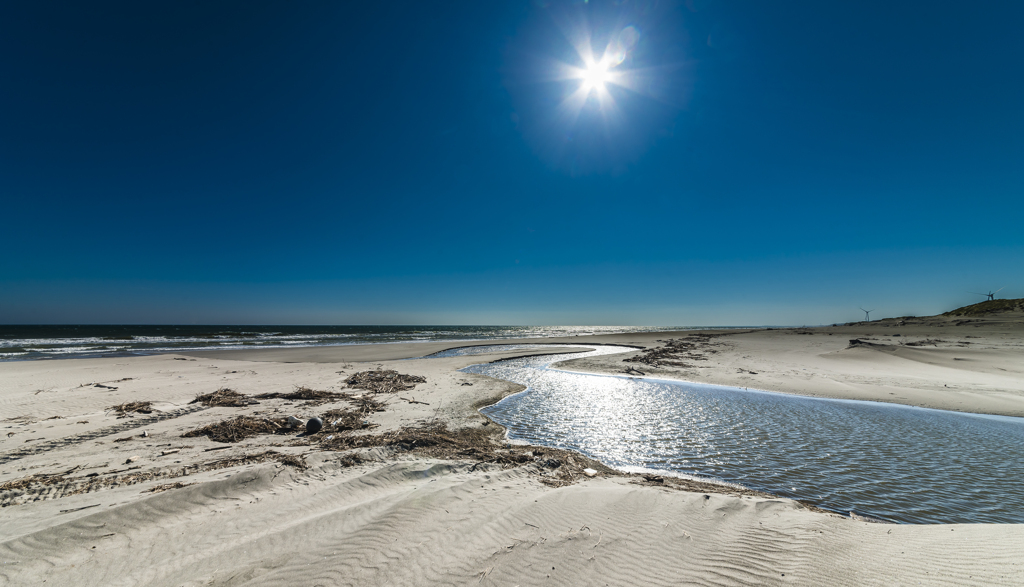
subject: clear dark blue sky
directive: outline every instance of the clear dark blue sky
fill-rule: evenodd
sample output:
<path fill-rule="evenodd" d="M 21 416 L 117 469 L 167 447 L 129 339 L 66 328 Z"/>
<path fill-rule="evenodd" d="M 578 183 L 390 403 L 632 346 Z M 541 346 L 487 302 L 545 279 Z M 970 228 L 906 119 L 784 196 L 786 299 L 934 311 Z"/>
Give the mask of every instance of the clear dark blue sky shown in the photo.
<path fill-rule="evenodd" d="M 301 2 L 39 2 L 0 5 L 0 206 L 4 246 L 0 258 L 0 323 L 73 322 L 158 323 L 811 324 L 859 319 L 861 304 L 882 316 L 940 311 L 982 299 L 965 292 L 1007 287 L 998 295 L 1024 298 L 1024 2 L 799 2 L 633 1 Z M 588 91 L 579 75 L 591 49 L 599 61 L 611 46 L 607 83 Z"/>

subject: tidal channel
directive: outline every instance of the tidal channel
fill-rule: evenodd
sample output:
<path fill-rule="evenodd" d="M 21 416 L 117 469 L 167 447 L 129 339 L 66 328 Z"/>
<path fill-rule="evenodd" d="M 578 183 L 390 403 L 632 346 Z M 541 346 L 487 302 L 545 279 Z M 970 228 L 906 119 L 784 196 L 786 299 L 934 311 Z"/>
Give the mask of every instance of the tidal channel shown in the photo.
<path fill-rule="evenodd" d="M 812 503 L 843 514 L 854 512 L 895 523 L 1024 523 L 1024 418 L 979 415 L 864 401 L 824 399 L 728 387 L 619 376 L 592 375 L 551 369 L 550 364 L 575 358 L 632 351 L 627 347 L 603 346 L 588 352 L 527 357 L 471 366 L 463 370 L 525 385 L 528 389 L 480 411 L 507 428 L 510 441 L 575 450 L 623 471 L 651 472 L 734 484 Z M 431 356 L 476 355 L 496 347 L 464 347 Z M 534 346 L 500 345 L 501 350 Z"/>

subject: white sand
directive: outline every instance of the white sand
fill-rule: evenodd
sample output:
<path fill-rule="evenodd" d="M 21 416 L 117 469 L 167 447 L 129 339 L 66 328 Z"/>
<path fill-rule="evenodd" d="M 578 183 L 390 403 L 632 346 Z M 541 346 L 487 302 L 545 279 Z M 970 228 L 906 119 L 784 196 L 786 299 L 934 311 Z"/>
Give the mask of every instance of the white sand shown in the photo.
<path fill-rule="evenodd" d="M 295 385 L 339 391 L 346 375 L 379 365 L 427 377 L 427 383 L 389 398 L 387 411 L 370 416 L 380 432 L 440 420 L 455 428 L 484 424 L 475 408 L 519 389 L 516 385 L 455 371 L 472 363 L 529 353 L 414 361 L 396 360 L 450 347 L 419 344 L 266 351 L 199 353 L 192 357 L 177 356 L 0 363 L 0 464 L 0 484 L 35 474 L 68 471 L 71 482 L 0 493 L 0 576 L 0 584 L 95 585 L 617 585 L 910 584 L 943 585 L 1024 585 L 1024 525 L 879 525 L 809 510 L 790 500 L 674 490 L 638 484 L 633 477 L 604 474 L 556 489 L 540 483 L 545 469 L 536 463 L 503 470 L 498 464 L 439 460 L 381 449 L 367 451 L 370 462 L 345 468 L 341 453 L 313 451 L 279 436 L 252 437 L 225 450 L 206 438 L 181 438 L 184 431 L 241 414 L 310 416 L 325 410 L 273 399 L 247 408 L 209 408 L 86 440 L 78 436 L 143 419 L 117 419 L 104 409 L 126 401 L 148 400 L 166 414 L 188 407 L 195 395 L 226 386 L 247 394 L 292 390 Z M 651 369 L 615 356 L 572 362 L 569 367 L 616 372 L 633 365 L 661 376 L 838 397 L 865 398 L 1024 416 L 1018 321 L 977 326 L 942 323 L 903 327 L 903 336 L 951 340 L 936 347 L 887 348 L 892 329 L 876 324 L 798 334 L 791 330 L 724 336 L 704 367 Z M 305 455 L 311 467 L 302 470 L 267 461 L 173 477 L 182 466 L 268 450 Z M 589 341 L 649 345 L 676 335 L 661 333 L 585 338 Z M 844 348 L 853 337 L 887 340 L 886 347 Z M 164 476 L 132 485 L 123 480 L 133 472 L 158 472 Z M 193 485 L 156 494 L 146 490 L 171 481 Z M 87 479 L 106 480 L 89 493 L 71 494 Z"/>

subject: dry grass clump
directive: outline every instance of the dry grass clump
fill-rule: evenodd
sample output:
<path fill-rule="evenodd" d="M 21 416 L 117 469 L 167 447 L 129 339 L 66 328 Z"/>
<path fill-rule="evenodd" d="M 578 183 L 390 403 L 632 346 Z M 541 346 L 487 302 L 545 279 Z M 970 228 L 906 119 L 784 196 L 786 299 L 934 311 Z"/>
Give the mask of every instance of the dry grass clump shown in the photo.
<path fill-rule="evenodd" d="M 414 389 L 417 384 L 426 382 L 426 378 L 421 376 L 401 374 L 394 370 L 373 370 L 355 373 L 344 381 L 349 387 L 367 390 L 376 393 L 392 393 Z"/>
<path fill-rule="evenodd" d="M 346 394 L 312 389 L 304 386 L 296 386 L 295 391 L 288 393 L 268 393 L 255 396 L 258 399 L 275 399 L 298 400 L 306 400 L 306 406 L 312 406 L 339 401 L 347 398 Z"/>
<path fill-rule="evenodd" d="M 247 438 L 264 434 L 281 434 L 294 432 L 295 428 L 288 425 L 286 418 L 279 418 L 271 419 L 246 416 L 240 416 L 235 418 L 207 425 L 185 433 L 182 437 L 191 437 L 206 436 L 215 442 L 232 443 L 237 442 Z"/>
<path fill-rule="evenodd" d="M 152 406 L 152 402 L 148 401 L 141 402 L 137 401 L 135 402 L 129 402 L 109 407 L 108 410 L 111 410 L 117 413 L 119 418 L 129 417 L 134 413 L 148 414 L 153 412 Z"/>
<path fill-rule="evenodd" d="M 198 395 L 190 404 L 200 403 L 205 406 L 220 407 L 243 407 L 258 404 L 259 402 L 239 392 L 226 388 L 222 388 L 212 393 Z"/>

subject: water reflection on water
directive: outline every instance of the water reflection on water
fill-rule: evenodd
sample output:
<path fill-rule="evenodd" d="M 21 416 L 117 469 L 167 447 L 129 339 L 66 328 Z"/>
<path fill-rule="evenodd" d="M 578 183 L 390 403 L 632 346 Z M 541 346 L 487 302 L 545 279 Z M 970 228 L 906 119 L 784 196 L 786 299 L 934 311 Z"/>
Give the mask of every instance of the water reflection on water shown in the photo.
<path fill-rule="evenodd" d="M 877 403 L 821 399 L 704 385 L 581 374 L 546 369 L 551 362 L 631 350 L 620 347 L 601 347 L 591 352 L 518 359 L 469 367 L 464 370 L 526 385 L 529 389 L 481 411 L 508 428 L 511 439 L 580 451 L 609 465 L 626 470 L 656 469 L 676 474 L 708 477 L 815 503 L 829 510 L 864 514 L 899 523 L 1024 523 L 1024 419 L 974 415 Z"/>

